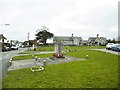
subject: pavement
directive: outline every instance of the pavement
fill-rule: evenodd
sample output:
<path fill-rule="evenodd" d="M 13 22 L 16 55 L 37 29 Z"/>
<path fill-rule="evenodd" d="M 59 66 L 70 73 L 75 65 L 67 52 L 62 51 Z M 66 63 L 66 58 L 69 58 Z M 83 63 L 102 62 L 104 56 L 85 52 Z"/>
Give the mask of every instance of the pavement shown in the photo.
<path fill-rule="evenodd" d="M 2 59 L 0 61 L 0 69 L 3 69 L 1 70 L 2 72 L 2 77 L 4 77 L 7 73 L 9 65 L 9 63 L 10 59 L 16 55 L 16 54 L 20 52 L 24 52 L 24 51 L 28 49 L 26 48 L 20 48 L 17 50 L 10 51 L 4 52 L 2 52 Z M 0 76 L 0 78 L 1 78 L 1 77 Z"/>
<path fill-rule="evenodd" d="M 9 51 L 4 52 L 0 52 L 0 89 L 2 89 L 2 78 L 6 75 L 8 71 L 9 63 L 10 59 L 16 55 L 16 54 L 20 52 L 23 52 L 28 49 L 24 48 L 19 48 L 19 50 Z M 0 51 L 1 51 L 1 50 L 0 49 Z"/>
<path fill-rule="evenodd" d="M 48 51 L 46 52 L 35 52 L 27 54 L 17 54 L 14 56 L 24 56 L 28 55 L 41 54 L 47 54 L 54 53 L 54 51 Z"/>
<path fill-rule="evenodd" d="M 8 71 L 13 70 L 24 68 L 28 68 L 37 66 L 40 65 L 38 66 L 43 66 L 43 64 L 39 63 L 38 63 L 33 59 L 26 59 L 28 60 L 24 60 L 12 61 L 12 65 L 8 68 Z"/>
<path fill-rule="evenodd" d="M 50 64 L 57 64 L 62 63 L 71 62 L 79 60 L 86 60 L 82 58 L 70 57 L 66 56 L 65 58 L 61 58 L 53 60 L 49 58 L 42 58 L 37 61 L 36 61 L 33 59 L 24 60 L 12 61 L 12 65 L 10 66 L 8 70 L 10 71 L 11 70 L 15 70 L 24 68 L 28 68 L 38 66 L 42 66 Z M 44 60 L 45 60 L 45 61 L 44 62 Z"/>

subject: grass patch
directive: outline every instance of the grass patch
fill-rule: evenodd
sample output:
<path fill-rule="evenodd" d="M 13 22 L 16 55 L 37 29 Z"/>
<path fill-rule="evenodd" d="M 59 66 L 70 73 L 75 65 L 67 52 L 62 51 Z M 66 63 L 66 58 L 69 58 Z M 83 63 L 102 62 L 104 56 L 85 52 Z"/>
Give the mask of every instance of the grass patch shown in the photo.
<path fill-rule="evenodd" d="M 30 54 L 27 52 L 19 52 L 21 53 L 17 53 L 20 54 Z"/>
<path fill-rule="evenodd" d="M 75 50 L 76 52 L 74 52 L 72 53 L 74 56 L 79 56 L 80 55 L 81 56 L 81 54 L 84 55 L 84 54 L 87 54 L 87 52 L 84 53 L 83 51 L 87 49 L 96 49 L 97 48 L 97 49 L 100 49 L 100 48 L 105 48 L 105 46 L 63 46 L 63 51 L 67 49 L 67 50 L 71 50 L 72 51 L 72 50 Z M 33 51 L 32 49 L 31 51 L 20 52 L 19 54 L 33 54 L 40 51 L 39 50 L 41 48 L 41 50 L 45 51 L 43 49 L 45 49 L 47 51 L 53 50 L 54 46 L 45 46 L 45 47 L 42 46 L 37 48 L 37 51 Z M 15 56 L 15 57 L 13 57 L 13 60 L 22 60 L 23 59 L 25 60 L 25 59 L 31 59 L 32 58 L 32 55 L 27 55 L 25 56 L 25 55 L 22 56 Z M 45 55 L 37 55 L 37 56 L 40 56 L 41 57 L 41 56 L 45 56 Z M 52 56 L 52 54 L 50 54 Z M 66 54 L 69 55 L 69 54 Z M 78 55 L 78 54 L 80 54 Z M 49 57 L 49 55 L 48 56 Z M 82 53 L 81 52 L 82 52 Z M 36 55 L 35 55 L 36 56 Z M 84 56 L 85 57 L 85 56 Z"/>
<path fill-rule="evenodd" d="M 98 48 L 96 49 L 105 48 L 105 46 L 64 46 L 62 47 L 64 51 L 65 50 L 67 49 L 70 50 L 78 50 L 81 49 L 79 50 L 84 49 L 93 49 Z M 37 47 L 36 51 L 35 52 L 32 48 L 30 51 L 26 51 L 18 54 L 27 54 L 36 52 L 41 51 L 54 51 L 54 46 L 41 46 Z"/>
<path fill-rule="evenodd" d="M 101 49 L 106 47 L 104 46 L 63 46 L 63 50 L 69 49 L 67 50 L 73 50 L 78 51 L 88 49 Z"/>
<path fill-rule="evenodd" d="M 27 68 L 18 70 L 10 71 L 8 73 L 3 79 L 3 88 L 117 88 L 118 86 L 118 55 L 111 54 L 98 51 L 87 50 L 83 50 L 87 48 L 81 48 L 81 49 L 74 52 L 68 52 L 67 55 L 82 58 L 84 58 L 87 53 L 89 56 L 89 58 L 87 60 L 81 61 L 70 62 L 61 64 L 57 64 L 49 65 L 45 66 L 45 70 L 44 71 L 36 72 L 31 72 L 31 70 Z M 42 54 L 41 58 L 43 56 Z M 75 49 L 74 47 L 73 49 Z M 44 55 L 46 55 L 45 53 Z"/>
<path fill-rule="evenodd" d="M 20 54 L 30 54 L 39 53 L 41 51 L 35 51 L 29 50 L 31 51 L 26 50 L 28 51 L 17 53 Z"/>
<path fill-rule="evenodd" d="M 16 56 L 11 59 L 13 60 L 21 60 L 32 59 L 32 55 L 24 55 L 22 56 Z M 52 56 L 52 54 L 35 54 L 34 57 L 37 56 L 39 58 L 44 58 Z"/>
<path fill-rule="evenodd" d="M 54 50 L 54 46 L 41 46 L 37 47 L 36 51 L 53 51 Z M 32 48 L 31 51 L 34 51 Z"/>

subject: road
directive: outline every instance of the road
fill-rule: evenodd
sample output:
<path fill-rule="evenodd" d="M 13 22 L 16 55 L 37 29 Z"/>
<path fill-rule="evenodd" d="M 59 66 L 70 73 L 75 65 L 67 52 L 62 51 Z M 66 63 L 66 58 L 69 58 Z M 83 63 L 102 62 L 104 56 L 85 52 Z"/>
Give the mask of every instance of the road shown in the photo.
<path fill-rule="evenodd" d="M 2 60 L 0 60 L 0 63 L 3 63 L 1 64 L 0 65 L 0 69 L 2 67 L 2 77 L 4 77 L 7 73 L 10 59 L 16 55 L 17 53 L 22 52 L 28 49 L 24 48 L 20 48 L 17 50 L 10 51 L 6 52 L 2 52 Z M 1 65 L 2 65 L 3 66 L 1 66 Z"/>

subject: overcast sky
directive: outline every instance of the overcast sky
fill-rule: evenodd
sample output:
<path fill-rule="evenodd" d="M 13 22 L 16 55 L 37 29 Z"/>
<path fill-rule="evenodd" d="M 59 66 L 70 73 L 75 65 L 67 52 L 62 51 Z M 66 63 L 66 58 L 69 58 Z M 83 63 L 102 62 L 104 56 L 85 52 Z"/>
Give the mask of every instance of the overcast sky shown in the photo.
<path fill-rule="evenodd" d="M 87 39 L 90 37 L 95 37 L 98 33 L 100 37 L 106 37 L 107 39 L 111 38 L 109 39 L 117 38 L 118 34 L 118 1 L 120 0 L 0 0 L 0 33 L 4 34 L 4 36 L 10 40 L 13 39 L 22 41 L 27 40 L 27 34 L 29 31 L 30 35 L 30 39 L 34 39 L 35 37 L 36 30 L 40 28 L 42 24 L 43 25 L 44 25 L 50 29 L 49 32 L 51 32 L 56 36 L 71 36 L 72 32 L 75 36 L 82 37 L 83 39 Z M 5 26 L 6 22 L 7 23 L 11 24 L 9 26 Z"/>

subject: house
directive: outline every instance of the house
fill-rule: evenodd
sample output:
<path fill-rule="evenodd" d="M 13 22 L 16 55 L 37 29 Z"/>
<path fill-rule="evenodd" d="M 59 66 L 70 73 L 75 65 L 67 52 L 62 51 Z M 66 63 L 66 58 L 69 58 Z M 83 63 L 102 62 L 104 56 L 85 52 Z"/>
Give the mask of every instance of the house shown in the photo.
<path fill-rule="evenodd" d="M 8 40 L 7 43 L 8 41 L 11 45 L 15 45 L 19 47 L 22 46 L 22 42 L 21 42 L 17 40 Z"/>
<path fill-rule="evenodd" d="M 38 44 L 37 40 L 28 40 L 30 41 L 24 41 L 23 44 L 25 47 L 31 46 L 30 47 L 34 45 L 37 45 Z"/>
<path fill-rule="evenodd" d="M 106 45 L 107 41 L 108 40 L 104 37 L 89 37 L 88 40 L 88 44 L 89 46 L 94 45 Z"/>
<path fill-rule="evenodd" d="M 88 44 L 88 40 L 84 40 L 82 41 L 82 45 L 83 45 L 87 46 Z"/>
<path fill-rule="evenodd" d="M 104 37 L 100 37 L 100 45 L 106 45 L 107 43 L 107 39 Z"/>
<path fill-rule="evenodd" d="M 64 44 L 62 45 L 81 45 L 82 43 L 82 37 L 75 37 L 71 36 L 73 37 L 65 36 L 54 36 L 53 39 L 54 44 L 55 42 L 60 41 Z"/>
<path fill-rule="evenodd" d="M 3 36 L 5 35 L 1 34 L 0 35 L 0 42 L 4 43 L 4 40 L 8 39 L 7 38 Z"/>

